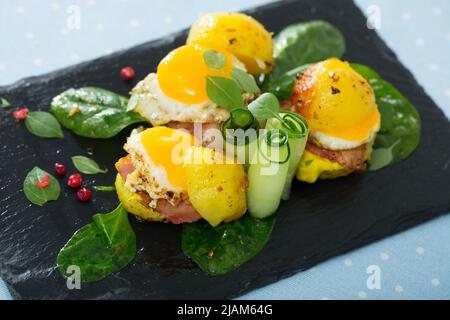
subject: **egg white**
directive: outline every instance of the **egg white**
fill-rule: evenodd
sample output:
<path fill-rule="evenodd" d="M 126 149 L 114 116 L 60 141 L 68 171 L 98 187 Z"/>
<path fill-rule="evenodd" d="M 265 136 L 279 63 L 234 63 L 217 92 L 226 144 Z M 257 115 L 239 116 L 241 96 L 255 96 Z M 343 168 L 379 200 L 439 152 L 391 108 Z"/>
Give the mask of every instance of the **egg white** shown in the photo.
<path fill-rule="evenodd" d="M 206 100 L 199 104 L 186 104 L 169 97 L 161 90 L 158 81 L 157 73 L 151 73 L 132 90 L 132 97 L 130 101 L 129 109 L 133 109 L 150 122 L 153 126 L 164 125 L 173 121 L 180 122 L 184 122 L 213 123 L 211 122 L 221 123 L 229 119 L 230 114 L 227 109 L 221 108 L 210 100 Z M 246 71 L 245 66 L 233 56 L 233 63 L 235 67 Z"/>
<path fill-rule="evenodd" d="M 380 123 L 378 125 L 371 129 L 369 134 L 366 139 L 355 141 L 346 140 L 341 138 L 331 136 L 323 133 L 319 131 L 314 131 L 310 133 L 310 138 L 318 145 L 326 149 L 331 150 L 347 150 L 354 149 L 366 144 L 373 142 L 376 136 L 380 129 Z"/>

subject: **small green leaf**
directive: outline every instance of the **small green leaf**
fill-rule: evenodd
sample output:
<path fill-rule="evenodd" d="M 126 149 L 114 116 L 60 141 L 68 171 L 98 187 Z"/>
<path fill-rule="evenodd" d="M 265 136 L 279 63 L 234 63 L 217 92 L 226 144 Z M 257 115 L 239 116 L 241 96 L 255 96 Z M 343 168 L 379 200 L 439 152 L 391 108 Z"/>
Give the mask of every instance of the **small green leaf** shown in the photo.
<path fill-rule="evenodd" d="M 280 121 L 284 121 L 279 117 L 280 109 L 280 105 L 278 100 L 276 96 L 270 93 L 265 93 L 259 97 L 248 106 L 248 108 L 252 113 L 255 118 L 259 120 L 264 120 L 274 118 L 280 119 Z"/>
<path fill-rule="evenodd" d="M 204 61 L 207 66 L 212 69 L 221 70 L 223 70 L 226 64 L 226 57 L 222 54 L 216 51 L 212 50 L 208 50 L 204 52 Z"/>
<path fill-rule="evenodd" d="M 96 191 L 103 192 L 114 192 L 116 190 L 114 186 L 95 186 L 93 187 Z"/>
<path fill-rule="evenodd" d="M 76 266 L 80 268 L 82 282 L 92 282 L 101 280 L 109 275 L 122 269 L 128 265 L 134 258 L 136 254 L 136 237 L 134 232 L 130 225 L 127 213 L 120 204 L 115 210 L 107 214 L 98 214 L 93 217 L 93 222 L 77 231 L 59 253 L 57 259 L 57 264 L 61 274 L 65 277 L 70 277 L 69 267 Z"/>
<path fill-rule="evenodd" d="M 0 105 L 2 108 L 6 108 L 5 109 L 10 107 L 11 105 L 9 101 L 4 98 L 1 98 L 0 101 Z"/>
<path fill-rule="evenodd" d="M 220 77 L 213 77 L 207 76 L 207 92 L 209 99 L 221 107 L 231 110 L 244 107 L 244 103 L 239 86 L 234 80 Z"/>
<path fill-rule="evenodd" d="M 93 160 L 83 156 L 73 156 L 72 159 L 74 165 L 79 172 L 86 174 L 91 174 L 106 173 L 109 171 L 106 169 L 101 169 L 97 163 Z"/>
<path fill-rule="evenodd" d="M 24 181 L 23 186 L 23 190 L 28 200 L 35 205 L 42 206 L 49 201 L 55 201 L 59 198 L 60 192 L 60 185 L 58 181 L 51 175 L 45 171 L 37 167 L 36 167 L 28 173 Z M 42 180 L 45 176 L 50 176 L 50 183 L 47 187 L 43 188 L 37 186 L 36 183 Z"/>
<path fill-rule="evenodd" d="M 388 148 L 383 148 L 375 149 L 372 154 L 372 158 L 371 156 L 369 171 L 376 171 L 388 166 L 389 165 L 393 162 L 394 158 L 393 151 L 396 146 L 402 141 L 398 139 L 398 141 Z"/>
<path fill-rule="evenodd" d="M 249 93 L 259 93 L 261 92 L 253 76 L 249 75 L 249 74 L 242 70 L 237 68 L 233 68 L 232 71 L 232 77 L 238 84 L 243 91 Z"/>
<path fill-rule="evenodd" d="M 139 93 L 134 93 L 129 100 L 126 111 L 128 112 L 132 111 L 138 106 L 140 98 L 141 97 Z"/>
<path fill-rule="evenodd" d="M 60 125 L 55 117 L 51 114 L 47 112 L 42 112 L 30 112 L 27 117 L 25 121 L 26 127 L 30 133 L 39 137 L 46 138 L 65 138 Z"/>

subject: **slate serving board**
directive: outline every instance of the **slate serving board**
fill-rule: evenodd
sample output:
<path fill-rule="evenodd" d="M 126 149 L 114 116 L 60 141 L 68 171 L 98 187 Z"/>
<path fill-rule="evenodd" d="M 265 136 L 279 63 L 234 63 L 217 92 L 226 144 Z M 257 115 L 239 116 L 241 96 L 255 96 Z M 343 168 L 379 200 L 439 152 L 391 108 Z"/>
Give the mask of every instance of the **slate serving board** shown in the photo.
<path fill-rule="evenodd" d="M 65 140 L 45 140 L 30 135 L 21 123 L 17 123 L 11 116 L 11 109 L 0 111 L 0 267 L 1 275 L 16 299 L 204 299 L 231 298 L 314 266 L 320 262 L 416 225 L 450 211 L 450 194 L 448 186 L 450 179 L 450 130 L 449 121 L 375 32 L 368 30 L 364 16 L 351 0 L 328 1 L 301 0 L 276 3 L 248 11 L 271 31 L 277 32 L 291 23 L 323 18 L 338 27 L 345 35 L 348 46 L 347 60 L 369 65 L 398 87 L 417 107 L 423 122 L 422 141 L 419 148 L 408 160 L 379 172 L 353 175 L 347 178 L 310 185 L 295 183 L 292 200 L 283 203 L 278 212 L 276 226 L 269 243 L 257 257 L 234 272 L 222 277 L 210 277 L 203 273 L 182 254 L 180 247 L 180 227 L 153 223 L 141 223 L 131 218 L 138 240 L 138 253 L 133 263 L 125 269 L 98 283 L 83 285 L 81 290 L 69 291 L 55 266 L 56 257 L 60 249 L 77 229 L 90 222 L 93 213 L 108 212 L 118 204 L 114 193 L 96 193 L 91 204 L 78 203 L 72 191 L 63 186 L 60 200 L 39 208 L 28 203 L 21 189 L 26 173 L 36 165 L 51 171 L 54 162 L 61 162 L 70 166 L 70 157 L 90 151 L 98 162 L 109 169 L 109 174 L 91 177 L 88 184 L 111 185 L 115 177 L 114 161 L 124 154 L 122 147 L 130 128 L 114 139 L 97 141 L 77 137 L 65 130 Z M 90 85 L 103 87 L 125 95 L 133 86 L 125 84 L 118 75 L 118 70 L 125 65 L 135 66 L 138 80 L 153 70 L 164 55 L 185 41 L 186 30 L 177 34 L 99 59 L 46 75 L 23 80 L 11 86 L 0 88 L 0 97 L 5 97 L 16 107 L 26 106 L 33 110 L 47 110 L 53 96 L 69 88 Z"/>

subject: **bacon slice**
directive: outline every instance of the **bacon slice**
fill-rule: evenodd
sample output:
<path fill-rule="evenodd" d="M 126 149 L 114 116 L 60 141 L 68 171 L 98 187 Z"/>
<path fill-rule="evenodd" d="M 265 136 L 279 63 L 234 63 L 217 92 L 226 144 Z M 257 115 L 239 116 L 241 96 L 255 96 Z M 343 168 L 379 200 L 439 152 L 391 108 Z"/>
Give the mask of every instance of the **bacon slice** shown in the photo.
<path fill-rule="evenodd" d="M 325 149 L 309 141 L 306 147 L 308 151 L 316 155 L 329 160 L 333 162 L 336 162 L 345 167 L 351 170 L 362 170 L 366 168 L 366 160 L 365 155 L 367 146 L 365 145 L 359 147 L 354 149 L 346 150 L 337 150 L 339 151 Z"/>
<path fill-rule="evenodd" d="M 191 223 L 201 220 L 202 218 L 189 201 L 184 201 L 180 203 L 176 206 L 174 206 L 164 199 L 157 200 L 157 205 L 155 210 L 172 223 L 174 224 Z M 123 179 L 125 180 L 129 174 L 133 173 L 135 169 L 132 163 L 131 156 L 129 155 L 125 157 L 120 159 L 116 164 L 116 168 Z M 147 193 L 140 190 L 138 193 L 144 203 L 148 204 L 153 200 Z"/>
<path fill-rule="evenodd" d="M 130 154 L 127 156 L 122 158 L 115 164 L 116 168 L 120 175 L 121 175 L 122 179 L 126 180 L 128 176 L 129 175 L 135 171 L 135 167 L 133 165 Z"/>

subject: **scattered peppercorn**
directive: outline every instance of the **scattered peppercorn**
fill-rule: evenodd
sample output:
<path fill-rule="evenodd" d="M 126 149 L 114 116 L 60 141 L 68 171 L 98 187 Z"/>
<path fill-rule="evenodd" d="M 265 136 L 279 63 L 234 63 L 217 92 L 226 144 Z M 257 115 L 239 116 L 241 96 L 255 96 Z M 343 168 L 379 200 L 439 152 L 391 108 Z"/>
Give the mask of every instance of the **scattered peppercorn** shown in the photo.
<path fill-rule="evenodd" d="M 79 174 L 72 174 L 68 179 L 68 183 L 67 183 L 69 187 L 73 188 L 77 188 L 81 186 L 83 180 L 81 175 Z"/>
<path fill-rule="evenodd" d="M 59 176 L 63 176 L 65 175 L 67 171 L 64 165 L 57 163 L 54 165 L 54 169 L 55 173 L 59 175 Z"/>
<path fill-rule="evenodd" d="M 331 88 L 332 90 L 332 94 L 335 95 L 341 93 L 341 91 L 337 88 L 332 86 Z"/>
<path fill-rule="evenodd" d="M 41 179 L 41 180 L 35 183 L 35 185 L 41 188 L 45 188 L 49 186 L 50 184 L 51 177 L 48 175 L 47 175 L 42 178 Z"/>
<path fill-rule="evenodd" d="M 126 67 L 121 69 L 120 74 L 123 80 L 127 81 L 128 82 L 133 81 L 135 77 L 135 70 L 131 67 Z"/>
<path fill-rule="evenodd" d="M 92 192 L 87 188 L 82 188 L 77 191 L 77 196 L 79 200 L 79 201 L 83 202 L 87 202 L 91 200 L 92 196 Z"/>
<path fill-rule="evenodd" d="M 28 108 L 23 108 L 19 110 L 13 112 L 13 117 L 17 120 L 24 120 L 28 116 L 29 110 Z"/>

